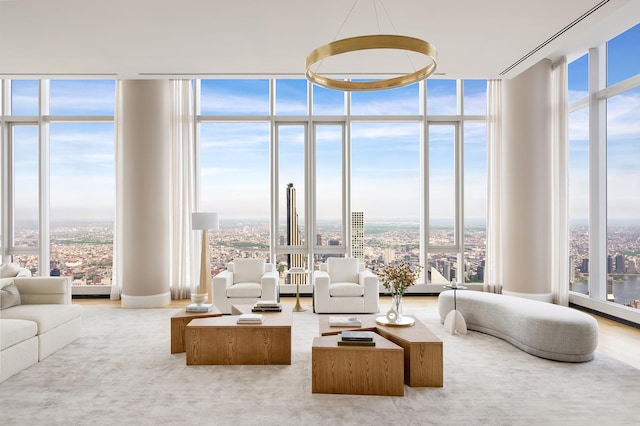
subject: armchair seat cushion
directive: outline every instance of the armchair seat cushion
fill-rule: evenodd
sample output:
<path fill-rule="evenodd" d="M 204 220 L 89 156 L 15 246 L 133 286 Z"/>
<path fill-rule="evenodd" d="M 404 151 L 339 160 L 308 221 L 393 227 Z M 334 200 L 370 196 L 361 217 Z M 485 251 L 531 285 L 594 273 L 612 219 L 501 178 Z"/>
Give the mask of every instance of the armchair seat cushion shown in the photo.
<path fill-rule="evenodd" d="M 246 283 L 238 283 L 233 285 L 227 289 L 226 294 L 228 298 L 261 298 L 262 287 L 259 282 L 255 283 L 251 282 L 251 283 L 244 282 Z"/>
<path fill-rule="evenodd" d="M 335 282 L 330 285 L 329 289 L 329 293 L 330 297 L 360 297 L 364 296 L 364 287 L 358 284 L 350 282 Z"/>

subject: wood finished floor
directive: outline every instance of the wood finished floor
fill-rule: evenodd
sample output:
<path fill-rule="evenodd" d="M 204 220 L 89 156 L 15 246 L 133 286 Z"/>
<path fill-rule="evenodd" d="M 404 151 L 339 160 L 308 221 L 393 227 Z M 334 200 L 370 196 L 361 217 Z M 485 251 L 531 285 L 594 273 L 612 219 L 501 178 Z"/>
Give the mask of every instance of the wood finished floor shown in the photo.
<path fill-rule="evenodd" d="M 591 315 L 598 321 L 599 333 L 598 350 L 635 368 L 640 370 L 640 329 L 636 328 L 596 315 Z M 106 298 L 75 298 L 72 303 L 81 305 L 85 308 L 106 308 L 121 309 L 120 301 L 112 301 Z M 403 301 L 404 306 L 417 307 L 426 307 L 437 306 L 437 296 L 406 296 Z M 191 301 L 186 300 L 175 300 L 162 309 L 174 309 L 186 306 Z M 312 305 L 312 297 L 300 297 L 302 307 L 310 309 Z M 281 297 L 281 303 L 295 305 L 296 297 Z M 390 306 L 390 297 L 381 295 L 380 301 L 381 307 Z"/>

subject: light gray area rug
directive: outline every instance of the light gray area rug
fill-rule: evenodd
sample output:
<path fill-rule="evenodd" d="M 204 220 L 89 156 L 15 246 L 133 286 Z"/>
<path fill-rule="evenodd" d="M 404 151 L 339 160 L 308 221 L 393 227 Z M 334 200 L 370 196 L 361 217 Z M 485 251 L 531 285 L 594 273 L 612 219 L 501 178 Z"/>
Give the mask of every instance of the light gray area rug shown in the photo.
<path fill-rule="evenodd" d="M 405 397 L 311 394 L 311 344 L 318 331 L 318 316 L 310 312 L 295 313 L 292 336 L 292 366 L 186 366 L 185 353 L 170 355 L 170 318 L 176 310 L 85 309 L 83 313 L 83 337 L 45 360 L 0 384 L 0 424 L 5 425 L 178 425 L 196 424 L 219 425 L 570 425 L 637 425 L 640 394 L 640 371 L 600 353 L 591 362 L 575 364 L 544 360 L 528 354 L 497 338 L 476 332 L 463 336 L 444 333 L 435 307 L 422 309 L 412 308 L 406 311 L 415 315 L 444 340 L 444 388 L 414 388 L 405 386 Z"/>

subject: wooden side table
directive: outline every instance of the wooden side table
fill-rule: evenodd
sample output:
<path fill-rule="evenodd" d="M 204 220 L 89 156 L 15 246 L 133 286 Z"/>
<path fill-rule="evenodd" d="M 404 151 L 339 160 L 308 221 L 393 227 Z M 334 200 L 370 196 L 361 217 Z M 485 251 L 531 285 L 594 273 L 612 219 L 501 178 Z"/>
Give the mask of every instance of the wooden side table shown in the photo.
<path fill-rule="evenodd" d="M 185 308 L 173 315 L 171 319 L 171 354 L 176 353 L 185 352 L 185 344 L 186 326 L 192 319 L 199 318 L 217 317 L 222 316 L 222 312 L 218 308 L 214 306 L 212 310 L 208 312 L 187 312 Z"/>
<path fill-rule="evenodd" d="M 454 294 L 454 309 L 448 313 L 445 319 L 444 326 L 444 330 L 452 334 L 467 334 L 467 328 L 465 319 L 459 311 L 457 311 L 457 305 L 456 294 L 457 290 L 466 290 L 468 287 L 461 285 L 444 285 L 443 288 L 453 290 Z"/>
<path fill-rule="evenodd" d="M 293 312 L 303 312 L 307 310 L 307 309 L 301 306 L 300 301 L 300 295 L 299 282 L 296 282 L 296 303 L 293 308 Z M 298 270 L 294 269 L 290 269 L 286 271 L 287 275 L 309 275 L 309 281 L 311 281 L 311 271 L 304 269 Z"/>

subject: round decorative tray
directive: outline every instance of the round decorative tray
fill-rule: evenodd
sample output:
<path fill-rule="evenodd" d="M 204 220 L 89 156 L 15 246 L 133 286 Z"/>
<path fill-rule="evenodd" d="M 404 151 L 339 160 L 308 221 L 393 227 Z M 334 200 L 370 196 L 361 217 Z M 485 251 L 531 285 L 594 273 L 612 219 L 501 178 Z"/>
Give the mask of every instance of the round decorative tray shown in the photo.
<path fill-rule="evenodd" d="M 379 325 L 392 326 L 402 327 L 413 326 L 415 323 L 415 319 L 404 316 L 398 321 L 394 322 L 389 321 L 387 317 L 385 316 L 378 316 L 380 317 L 376 317 L 376 323 L 381 324 Z"/>

